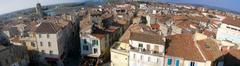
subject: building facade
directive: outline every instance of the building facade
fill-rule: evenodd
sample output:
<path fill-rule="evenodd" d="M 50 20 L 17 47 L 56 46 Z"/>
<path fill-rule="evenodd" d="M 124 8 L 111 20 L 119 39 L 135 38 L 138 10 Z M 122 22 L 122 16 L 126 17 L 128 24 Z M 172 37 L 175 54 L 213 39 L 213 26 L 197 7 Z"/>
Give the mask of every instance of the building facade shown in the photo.
<path fill-rule="evenodd" d="M 240 27 L 234 26 L 229 24 L 223 23 L 222 23 L 218 29 L 217 31 L 216 38 L 218 40 L 223 40 L 230 41 L 237 44 L 240 44 Z"/>
<path fill-rule="evenodd" d="M 93 35 L 87 34 L 89 35 L 81 35 L 80 43 L 82 44 L 80 45 L 81 51 L 81 55 L 84 55 L 92 57 L 100 57 L 100 55 L 104 53 L 106 48 L 104 47 L 106 47 L 105 44 L 105 36 L 104 35 L 100 36 L 102 35 Z"/>
<path fill-rule="evenodd" d="M 111 47 L 110 51 L 111 55 L 111 66 L 128 66 L 129 62 L 129 52 L 130 48 L 129 44 L 121 42 L 117 42 Z"/>
<path fill-rule="evenodd" d="M 69 48 L 71 48 L 72 47 L 67 45 L 71 45 L 71 39 L 70 39 L 73 33 L 72 25 L 71 22 L 65 21 L 61 21 L 61 19 L 60 19 L 56 21 L 43 22 L 37 27 L 35 31 L 36 39 L 36 44 L 31 45 L 35 47 L 36 47 L 38 52 L 39 52 L 40 57 L 40 61 L 41 60 L 45 62 L 46 59 L 47 63 L 53 63 L 57 64 L 61 66 L 64 59 L 69 50 Z"/>
<path fill-rule="evenodd" d="M 129 52 L 129 66 L 163 66 L 164 62 L 164 55 L 165 55 L 164 51 L 165 47 L 164 42 L 162 37 L 158 35 L 152 35 L 140 33 L 131 33 L 130 39 L 129 42 L 131 47 L 132 47 L 130 51 Z"/>

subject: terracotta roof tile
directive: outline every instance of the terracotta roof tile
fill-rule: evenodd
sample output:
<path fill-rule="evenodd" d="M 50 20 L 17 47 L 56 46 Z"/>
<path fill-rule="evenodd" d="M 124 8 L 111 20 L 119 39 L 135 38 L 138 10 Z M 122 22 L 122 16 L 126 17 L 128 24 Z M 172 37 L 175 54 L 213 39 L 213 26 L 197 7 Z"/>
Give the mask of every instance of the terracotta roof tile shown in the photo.
<path fill-rule="evenodd" d="M 186 34 L 179 34 L 171 36 L 170 37 L 171 41 L 168 48 L 166 50 L 166 55 L 170 55 L 171 56 L 183 58 L 189 60 L 200 61 L 204 61 L 204 60 L 197 48 L 194 44 L 193 37 L 192 39 L 192 34 L 188 33 L 184 33 Z"/>
<path fill-rule="evenodd" d="M 198 44 L 201 49 L 202 53 L 203 53 L 207 60 L 209 60 L 213 61 L 217 59 L 221 56 L 222 56 L 222 54 L 219 48 L 219 46 L 216 41 L 215 41 L 212 39 L 204 39 L 206 40 L 202 40 L 198 41 Z"/>
<path fill-rule="evenodd" d="M 227 24 L 235 26 L 240 27 L 240 19 L 233 19 L 233 17 L 226 17 L 222 22 Z"/>
<path fill-rule="evenodd" d="M 120 38 L 119 41 L 125 43 L 129 43 L 130 33 L 133 32 L 141 32 L 141 26 L 137 24 L 133 24 L 128 27 L 128 28 Z"/>
<path fill-rule="evenodd" d="M 162 36 L 160 35 L 154 34 L 150 34 L 143 32 L 142 33 L 132 32 L 130 35 L 130 40 L 134 40 L 139 41 L 150 43 L 156 44 L 160 44 L 164 45 L 164 41 L 162 40 Z"/>
<path fill-rule="evenodd" d="M 53 23 L 49 22 L 42 22 L 39 27 L 38 26 L 35 32 L 38 33 L 55 33 L 59 31 L 61 29 L 60 26 L 57 25 Z"/>
<path fill-rule="evenodd" d="M 160 28 L 160 25 L 157 23 L 153 24 L 151 24 L 151 28 L 158 29 Z"/>
<path fill-rule="evenodd" d="M 90 34 L 92 35 L 100 39 L 106 38 L 105 37 L 105 35 L 103 34 Z"/>

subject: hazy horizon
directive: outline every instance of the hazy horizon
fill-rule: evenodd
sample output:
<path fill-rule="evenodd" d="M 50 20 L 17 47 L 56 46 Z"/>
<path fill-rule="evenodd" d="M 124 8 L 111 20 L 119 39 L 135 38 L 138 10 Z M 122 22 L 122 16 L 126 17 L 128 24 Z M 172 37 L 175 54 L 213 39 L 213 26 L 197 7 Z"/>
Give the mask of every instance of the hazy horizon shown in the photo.
<path fill-rule="evenodd" d="M 79 2 L 83 2 L 88 0 L 5 0 L 4 1 L 0 1 L 0 15 L 16 11 L 28 8 L 35 7 L 36 3 L 38 3 L 38 2 L 42 4 L 43 5 L 50 5 L 55 4 L 66 3 Z M 228 9 L 232 11 L 240 12 L 240 6 L 239 8 L 240 4 L 239 5 L 240 1 L 240 0 L 157 0 L 160 1 L 168 2 L 181 3 L 187 3 L 194 4 L 207 5 L 221 8 Z M 93 0 L 89 0 L 90 1 L 95 1 Z"/>

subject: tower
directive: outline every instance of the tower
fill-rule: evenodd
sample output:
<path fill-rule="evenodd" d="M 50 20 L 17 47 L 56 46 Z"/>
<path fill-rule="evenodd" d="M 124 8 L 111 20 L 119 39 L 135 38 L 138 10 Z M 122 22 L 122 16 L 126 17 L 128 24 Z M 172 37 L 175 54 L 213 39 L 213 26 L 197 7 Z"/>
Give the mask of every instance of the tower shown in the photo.
<path fill-rule="evenodd" d="M 36 6 L 36 14 L 37 14 L 41 17 L 43 17 L 43 12 L 42 7 L 40 3 L 37 3 Z"/>

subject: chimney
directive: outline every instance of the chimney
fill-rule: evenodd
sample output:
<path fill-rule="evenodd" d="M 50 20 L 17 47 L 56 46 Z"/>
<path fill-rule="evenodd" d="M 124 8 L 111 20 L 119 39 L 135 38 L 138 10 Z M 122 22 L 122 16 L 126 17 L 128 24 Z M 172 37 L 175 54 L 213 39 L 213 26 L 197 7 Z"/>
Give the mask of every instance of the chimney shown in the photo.
<path fill-rule="evenodd" d="M 166 38 L 164 37 L 161 39 L 165 42 L 166 42 Z"/>

